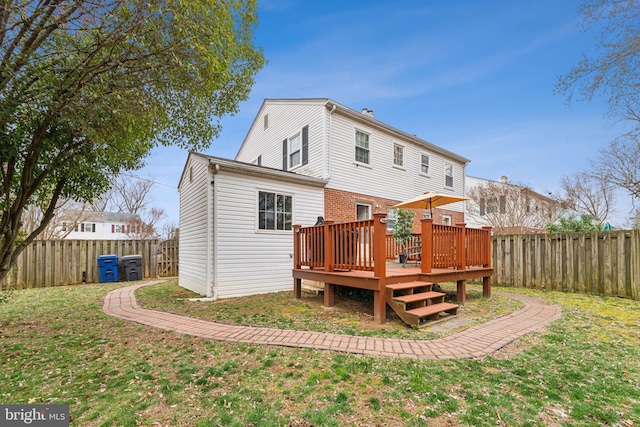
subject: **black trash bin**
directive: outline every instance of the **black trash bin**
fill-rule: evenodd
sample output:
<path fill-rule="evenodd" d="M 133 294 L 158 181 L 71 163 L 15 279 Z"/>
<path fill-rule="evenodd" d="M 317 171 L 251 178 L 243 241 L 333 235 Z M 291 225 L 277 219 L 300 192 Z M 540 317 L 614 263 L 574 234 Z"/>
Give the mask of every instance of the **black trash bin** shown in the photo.
<path fill-rule="evenodd" d="M 97 258 L 99 273 L 100 283 L 117 282 L 119 281 L 119 275 L 118 256 L 113 254 L 107 255 L 102 255 Z"/>
<path fill-rule="evenodd" d="M 142 255 L 130 255 L 121 257 L 123 268 L 124 280 L 129 281 L 142 280 Z"/>

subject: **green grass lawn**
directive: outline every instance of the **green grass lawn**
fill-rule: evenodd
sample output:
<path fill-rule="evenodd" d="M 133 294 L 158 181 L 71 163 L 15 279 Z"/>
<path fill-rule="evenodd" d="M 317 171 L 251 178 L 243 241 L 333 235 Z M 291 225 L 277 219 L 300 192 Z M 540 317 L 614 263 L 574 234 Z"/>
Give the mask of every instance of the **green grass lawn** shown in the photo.
<path fill-rule="evenodd" d="M 640 426 L 640 302 L 620 299 L 522 290 L 505 290 L 530 294 L 562 306 L 564 316 L 541 333 L 531 334 L 490 357 L 479 360 L 420 361 L 242 344 L 224 344 L 144 327 L 104 315 L 101 310 L 104 294 L 122 284 L 104 284 L 16 291 L 7 302 L 0 303 L 0 403 L 69 403 L 73 425 L 92 426 L 406 426 L 507 426 L 591 425 Z M 367 318 L 367 313 L 343 314 L 339 306 L 328 316 L 309 298 L 296 303 L 286 295 L 263 297 L 262 303 L 281 307 L 286 316 L 272 308 L 260 317 L 253 311 L 221 301 L 189 308 L 190 303 L 174 299 L 183 291 L 170 283 L 139 291 L 146 306 L 178 312 L 187 309 L 202 317 L 231 322 L 266 324 L 285 328 L 306 324 L 308 329 L 359 333 L 368 327 L 352 318 Z M 474 298 L 464 307 L 471 322 L 500 314 L 500 305 L 518 309 L 507 297 L 499 304 Z M 368 332 L 378 335 L 428 337 L 428 333 L 390 325 Z M 293 322 L 289 314 L 300 313 Z"/>

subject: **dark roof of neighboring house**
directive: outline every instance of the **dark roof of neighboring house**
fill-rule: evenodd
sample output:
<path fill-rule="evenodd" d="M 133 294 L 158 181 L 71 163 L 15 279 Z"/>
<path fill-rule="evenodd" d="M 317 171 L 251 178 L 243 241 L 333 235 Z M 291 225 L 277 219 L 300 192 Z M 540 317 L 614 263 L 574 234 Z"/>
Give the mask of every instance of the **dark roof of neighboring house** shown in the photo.
<path fill-rule="evenodd" d="M 83 222 L 90 221 L 106 223 L 107 222 L 115 223 L 119 222 L 136 221 L 140 220 L 140 215 L 136 214 L 116 212 L 103 212 L 84 210 L 86 211 L 78 210 L 63 210 L 58 215 L 60 219 L 68 218 L 72 220 L 77 220 L 79 219 Z"/>

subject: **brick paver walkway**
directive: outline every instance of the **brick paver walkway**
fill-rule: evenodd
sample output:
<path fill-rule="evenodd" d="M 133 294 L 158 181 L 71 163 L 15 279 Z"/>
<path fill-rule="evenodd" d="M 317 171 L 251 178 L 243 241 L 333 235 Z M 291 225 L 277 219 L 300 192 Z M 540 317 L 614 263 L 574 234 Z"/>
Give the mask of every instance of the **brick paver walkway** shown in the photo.
<path fill-rule="evenodd" d="M 562 315 L 560 308 L 536 298 L 514 294 L 508 295 L 525 303 L 523 308 L 515 312 L 440 339 L 424 340 L 382 338 L 355 336 L 327 333 L 277 329 L 273 328 L 228 325 L 165 312 L 145 309 L 138 305 L 134 292 L 141 287 L 159 283 L 164 280 L 157 280 L 117 289 L 107 294 L 104 301 L 103 310 L 106 314 L 130 321 L 157 328 L 228 343 L 246 343 L 337 351 L 349 353 L 427 359 L 476 358 L 489 355 L 526 334 L 539 330 Z"/>

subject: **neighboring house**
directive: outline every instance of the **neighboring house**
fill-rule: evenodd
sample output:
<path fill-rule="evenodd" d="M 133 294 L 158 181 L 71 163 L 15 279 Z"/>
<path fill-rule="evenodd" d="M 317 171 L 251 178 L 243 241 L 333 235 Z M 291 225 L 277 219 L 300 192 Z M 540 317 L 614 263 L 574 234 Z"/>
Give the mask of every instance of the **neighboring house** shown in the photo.
<path fill-rule="evenodd" d="M 68 240 L 121 240 L 132 239 L 131 235 L 136 234 L 136 228 L 140 222 L 140 215 L 134 214 L 111 212 L 102 212 L 69 210 L 65 210 L 56 215 L 56 234 Z"/>
<path fill-rule="evenodd" d="M 558 213 L 558 205 L 556 201 L 525 186 L 510 183 L 505 175 L 498 181 L 466 176 L 466 195 L 471 198 L 466 204 L 465 218 L 468 227 L 477 228 L 484 226 L 491 226 L 494 234 L 513 234 L 542 233 L 546 232 L 546 225 L 556 220 Z"/>
<path fill-rule="evenodd" d="M 235 161 L 191 153 L 188 158 L 178 187 L 180 194 L 179 279 L 180 285 L 202 295 L 215 299 L 286 290 L 292 289 L 293 224 L 313 224 L 324 209 L 323 189 L 326 182 L 316 178 Z"/>
<path fill-rule="evenodd" d="M 293 241 L 291 224 L 313 225 L 320 215 L 327 220 L 346 221 L 371 218 L 373 213 L 382 212 L 389 216 L 388 227 L 393 228 L 394 205 L 428 191 L 464 196 L 465 170 L 468 159 L 377 120 L 370 110 L 355 111 L 329 99 L 268 99 L 263 102 L 234 161 L 192 153 L 188 159 L 180 181 L 180 285 L 208 297 L 221 298 L 291 289 Z M 424 212 L 415 221 L 432 214 L 435 223 L 453 224 L 464 222 L 464 203 L 458 203 Z"/>

